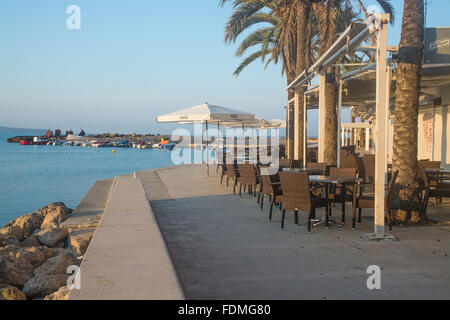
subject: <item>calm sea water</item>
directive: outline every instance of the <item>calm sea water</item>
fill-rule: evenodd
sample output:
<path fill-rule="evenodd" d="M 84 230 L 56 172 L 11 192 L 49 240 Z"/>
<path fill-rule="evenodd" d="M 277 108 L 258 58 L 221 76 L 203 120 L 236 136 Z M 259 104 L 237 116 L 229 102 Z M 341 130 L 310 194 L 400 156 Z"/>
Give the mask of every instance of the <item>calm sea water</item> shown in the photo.
<path fill-rule="evenodd" d="M 32 135 L 43 134 L 45 131 L 37 130 L 0 128 L 0 227 L 18 216 L 32 212 L 41 207 L 56 201 L 62 201 L 68 206 L 74 208 L 96 180 L 110 178 L 119 175 L 130 173 L 134 171 L 168 166 L 172 165 L 170 152 L 156 149 L 136 149 L 120 148 L 116 149 L 116 153 L 112 153 L 112 148 L 94 148 L 51 146 L 22 146 L 18 144 L 5 142 L 7 138 L 19 135 Z"/>

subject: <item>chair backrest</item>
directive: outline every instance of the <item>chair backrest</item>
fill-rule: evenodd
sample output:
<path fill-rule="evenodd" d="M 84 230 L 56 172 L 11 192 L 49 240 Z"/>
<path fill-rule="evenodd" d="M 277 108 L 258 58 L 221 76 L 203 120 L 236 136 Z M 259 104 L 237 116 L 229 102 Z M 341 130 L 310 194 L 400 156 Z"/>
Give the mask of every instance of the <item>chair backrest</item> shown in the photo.
<path fill-rule="evenodd" d="M 315 169 L 322 170 L 322 175 L 326 173 L 327 165 L 326 163 L 308 162 L 307 164 L 307 168 L 310 169 Z"/>
<path fill-rule="evenodd" d="M 292 160 L 291 165 L 292 168 L 303 168 L 303 160 L 301 159 L 299 160 Z"/>
<path fill-rule="evenodd" d="M 423 181 L 424 187 L 429 190 L 430 184 L 427 173 L 426 174 L 425 167 L 423 165 L 419 165 L 418 168 L 418 178 Z"/>
<path fill-rule="evenodd" d="M 233 164 L 227 164 L 229 163 L 225 164 L 226 168 L 225 174 L 230 177 L 234 177 L 235 175 L 235 168 Z"/>
<path fill-rule="evenodd" d="M 375 181 L 375 155 L 370 154 L 366 154 L 363 158 L 364 169 L 365 177 L 365 182 L 368 183 L 374 183 Z"/>
<path fill-rule="evenodd" d="M 357 160 L 355 156 L 351 155 L 341 155 L 340 163 L 340 167 L 343 168 L 357 168 Z"/>
<path fill-rule="evenodd" d="M 311 207 L 310 191 L 309 182 L 309 175 L 305 172 L 294 173 L 280 172 L 279 176 L 283 195 L 283 209 L 289 210 L 310 211 Z"/>
<path fill-rule="evenodd" d="M 439 170 L 441 167 L 441 161 L 424 161 L 422 160 L 418 162 L 419 166 L 423 166 L 426 169 L 435 169 Z"/>
<path fill-rule="evenodd" d="M 274 187 L 272 183 L 277 182 L 277 175 L 261 175 L 262 191 L 263 194 L 273 194 L 274 190 Z"/>
<path fill-rule="evenodd" d="M 316 148 L 307 148 L 307 161 L 310 162 L 317 162 L 318 160 L 318 149 Z"/>
<path fill-rule="evenodd" d="M 392 174 L 392 176 L 390 182 L 389 182 L 386 194 L 385 206 L 386 210 L 389 210 L 392 206 L 393 200 L 392 202 L 393 192 L 393 188 L 396 182 L 397 177 L 398 175 L 398 171 L 394 171 Z"/>
<path fill-rule="evenodd" d="M 251 184 L 252 182 L 254 185 L 256 178 L 256 172 L 255 168 L 253 164 L 238 164 L 238 168 L 240 177 L 240 182 L 243 183 L 247 183 Z"/>
<path fill-rule="evenodd" d="M 334 177 L 343 178 L 355 178 L 356 176 L 356 168 L 341 168 L 331 167 L 330 170 L 330 176 Z"/>
<path fill-rule="evenodd" d="M 279 167 L 282 168 L 287 168 L 291 167 L 291 159 L 279 159 Z"/>

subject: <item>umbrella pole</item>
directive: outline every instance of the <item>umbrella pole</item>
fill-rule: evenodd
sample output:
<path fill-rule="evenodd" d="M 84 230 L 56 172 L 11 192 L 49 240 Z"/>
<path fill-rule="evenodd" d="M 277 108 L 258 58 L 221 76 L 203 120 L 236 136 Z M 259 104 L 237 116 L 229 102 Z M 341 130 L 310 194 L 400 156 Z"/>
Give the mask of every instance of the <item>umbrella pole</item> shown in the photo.
<path fill-rule="evenodd" d="M 208 146 L 208 142 L 209 144 L 208 137 L 208 121 L 206 121 L 206 153 L 207 151 L 206 156 L 207 173 L 207 176 L 209 176 L 209 163 Z"/>

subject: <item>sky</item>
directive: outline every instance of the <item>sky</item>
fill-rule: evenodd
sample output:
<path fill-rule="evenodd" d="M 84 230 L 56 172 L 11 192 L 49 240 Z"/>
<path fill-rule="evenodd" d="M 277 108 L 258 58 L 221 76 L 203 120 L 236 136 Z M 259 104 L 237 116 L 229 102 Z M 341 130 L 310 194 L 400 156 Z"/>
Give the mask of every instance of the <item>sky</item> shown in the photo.
<path fill-rule="evenodd" d="M 38 0 L 1 0 L 0 5 L 0 125 L 15 127 L 72 129 L 76 132 L 82 128 L 88 132 L 109 132 L 170 133 L 174 125 L 156 124 L 156 116 L 206 102 L 253 113 L 265 119 L 284 118 L 286 101 L 286 81 L 279 65 L 271 66 L 266 70 L 259 61 L 250 66 L 237 78 L 232 73 L 242 60 L 234 54 L 237 44 L 226 45 L 223 40 L 225 23 L 232 9 L 230 4 L 220 8 L 219 0 L 171 1 L 139 0 Z M 450 0 L 432 0 L 428 15 L 428 26 L 450 26 Z M 396 22 L 389 30 L 389 45 L 399 45 L 403 0 L 391 0 L 397 12 Z M 81 30 L 69 30 L 65 23 L 70 16 L 66 11 L 70 5 L 77 5 L 81 10 Z M 312 136 L 317 135 L 317 112 L 309 112 L 308 134 Z M 364 1 L 369 6 L 376 1 Z M 343 120 L 348 122 L 348 111 Z"/>

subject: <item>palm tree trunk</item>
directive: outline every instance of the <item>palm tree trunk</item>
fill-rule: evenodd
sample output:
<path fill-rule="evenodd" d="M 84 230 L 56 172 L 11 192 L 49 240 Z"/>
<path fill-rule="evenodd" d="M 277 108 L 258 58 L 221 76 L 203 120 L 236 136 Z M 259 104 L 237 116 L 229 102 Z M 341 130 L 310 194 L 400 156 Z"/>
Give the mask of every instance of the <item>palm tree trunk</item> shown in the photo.
<path fill-rule="evenodd" d="M 294 128 L 295 124 L 294 111 L 294 104 L 292 103 L 288 103 L 287 108 L 288 108 L 287 112 L 288 116 L 287 129 L 287 137 L 286 146 L 287 150 L 286 154 L 289 159 L 293 159 L 294 157 Z M 288 73 L 287 71 L 287 84 L 289 85 L 295 78 L 295 76 L 290 75 L 289 71 Z M 289 90 L 288 93 L 288 101 L 289 101 L 294 98 L 294 94 L 293 92 Z"/>
<path fill-rule="evenodd" d="M 336 92 L 335 77 L 334 68 L 329 68 L 326 73 L 325 88 L 325 101 L 326 99 L 325 107 L 326 111 L 325 120 L 325 126 L 324 149 L 324 162 L 328 165 L 333 166 L 337 164 L 337 123 L 336 100 Z"/>
<path fill-rule="evenodd" d="M 398 198 L 400 206 L 406 210 L 398 210 L 397 216 L 397 220 L 418 223 L 426 220 L 424 213 L 413 211 L 404 205 L 413 197 L 413 190 L 417 188 L 417 161 L 418 149 L 417 145 L 418 119 L 418 113 L 420 89 L 420 83 L 423 54 L 423 41 L 424 13 L 423 0 L 405 0 L 402 27 L 401 38 L 398 55 L 399 59 L 396 80 L 395 122 L 394 127 L 393 156 L 393 169 L 399 171 L 396 189 L 398 193 Z"/>
<path fill-rule="evenodd" d="M 296 17 L 297 33 L 297 46 L 296 69 L 296 74 L 299 75 L 308 67 L 307 62 L 308 53 L 309 48 L 307 46 L 308 41 L 307 37 L 308 33 L 308 24 L 310 16 L 310 4 L 299 0 L 296 7 L 297 13 Z M 298 87 L 296 92 L 299 96 L 299 101 L 296 107 L 295 114 L 297 126 L 297 133 L 295 137 L 296 151 L 295 158 L 299 159 L 303 159 L 304 137 L 304 126 L 306 125 L 304 122 L 304 97 L 305 87 L 303 86 Z"/>

